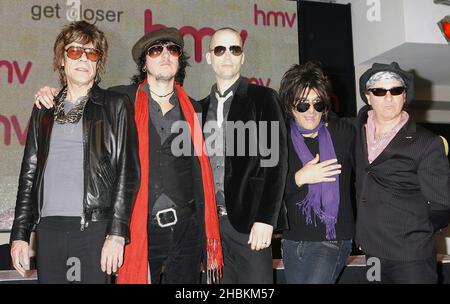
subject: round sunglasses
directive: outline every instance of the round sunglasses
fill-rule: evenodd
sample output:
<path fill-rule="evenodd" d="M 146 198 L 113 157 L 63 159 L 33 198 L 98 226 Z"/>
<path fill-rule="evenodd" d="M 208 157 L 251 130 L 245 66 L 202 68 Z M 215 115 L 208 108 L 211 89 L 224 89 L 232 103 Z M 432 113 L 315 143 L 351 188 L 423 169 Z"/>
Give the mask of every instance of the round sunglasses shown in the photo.
<path fill-rule="evenodd" d="M 155 58 L 160 57 L 164 50 L 164 48 L 166 48 L 170 55 L 179 58 L 182 54 L 182 48 L 178 45 L 174 44 L 171 44 L 167 45 L 155 45 L 151 47 L 147 50 L 147 55 L 151 58 Z"/>
<path fill-rule="evenodd" d="M 243 52 L 243 50 L 241 46 L 237 45 L 231 45 L 233 46 L 229 46 L 228 48 L 231 54 L 235 56 L 240 56 Z M 211 50 L 209 51 L 213 51 L 215 56 L 219 57 L 225 54 L 227 47 L 223 46 L 216 46 Z"/>
<path fill-rule="evenodd" d="M 371 88 L 366 90 L 370 92 L 374 95 L 378 97 L 382 97 L 386 95 L 388 91 L 389 91 L 392 96 L 397 96 L 402 94 L 405 92 L 406 88 L 402 86 L 398 86 L 400 87 L 395 87 L 390 89 L 380 88 Z"/>
<path fill-rule="evenodd" d="M 298 112 L 303 113 L 309 110 L 311 104 L 306 102 L 299 102 L 295 107 L 295 108 Z M 312 105 L 314 109 L 318 112 L 322 112 L 325 110 L 326 106 L 324 101 L 320 101 L 318 102 L 317 102 Z"/>
<path fill-rule="evenodd" d="M 87 48 L 79 46 L 70 46 L 69 48 L 65 49 L 66 54 L 67 52 L 67 57 L 73 60 L 75 60 L 80 59 L 84 52 L 85 53 L 87 59 L 93 62 L 97 62 L 101 57 L 101 53 L 98 49 L 92 48 Z"/>

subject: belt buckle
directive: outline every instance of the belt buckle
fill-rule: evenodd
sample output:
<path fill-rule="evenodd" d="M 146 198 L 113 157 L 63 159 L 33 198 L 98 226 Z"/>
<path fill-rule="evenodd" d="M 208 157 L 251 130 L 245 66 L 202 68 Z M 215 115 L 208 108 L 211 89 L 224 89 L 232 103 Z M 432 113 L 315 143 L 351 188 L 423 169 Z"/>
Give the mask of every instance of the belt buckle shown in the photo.
<path fill-rule="evenodd" d="M 156 214 L 156 217 L 158 225 L 163 228 L 166 227 L 168 227 L 176 224 L 177 223 L 177 219 L 176 210 L 173 208 L 169 208 L 158 211 Z M 172 212 L 174 217 L 174 221 L 170 222 L 164 224 L 161 222 L 160 215 L 168 212 Z"/>
<path fill-rule="evenodd" d="M 221 216 L 227 215 L 227 211 L 225 207 L 226 206 L 220 205 L 217 206 L 218 215 Z"/>

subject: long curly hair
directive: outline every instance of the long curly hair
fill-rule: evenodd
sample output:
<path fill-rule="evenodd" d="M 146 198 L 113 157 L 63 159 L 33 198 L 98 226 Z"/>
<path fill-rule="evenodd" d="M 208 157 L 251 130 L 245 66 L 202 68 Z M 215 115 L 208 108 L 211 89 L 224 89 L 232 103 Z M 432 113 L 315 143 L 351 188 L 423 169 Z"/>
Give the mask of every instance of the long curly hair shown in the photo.
<path fill-rule="evenodd" d="M 184 82 L 186 75 L 186 68 L 191 65 L 188 62 L 189 57 L 187 53 L 183 50 L 181 55 L 178 59 L 179 66 L 177 72 L 175 76 L 175 81 L 182 86 Z M 147 76 L 147 71 L 144 69 L 146 61 L 146 52 L 143 52 L 140 57 L 137 66 L 137 73 L 132 76 L 131 80 L 132 84 L 138 84 L 142 82 Z M 164 40 L 155 41 L 152 45 L 161 44 L 165 44 L 170 41 Z"/>
<path fill-rule="evenodd" d="M 95 77 L 95 82 L 98 83 L 101 81 L 101 75 L 105 72 L 107 57 L 108 59 L 108 44 L 104 33 L 100 30 L 96 26 L 85 21 L 76 21 L 64 26 L 62 30 L 56 38 L 53 49 L 54 51 L 53 66 L 54 70 L 58 72 L 60 82 L 62 86 L 66 85 L 67 80 L 65 75 L 64 68 L 61 64 L 64 60 L 65 46 L 73 42 L 84 44 L 92 43 L 96 49 L 98 49 L 101 53 L 100 59 L 97 62 L 97 73 Z"/>

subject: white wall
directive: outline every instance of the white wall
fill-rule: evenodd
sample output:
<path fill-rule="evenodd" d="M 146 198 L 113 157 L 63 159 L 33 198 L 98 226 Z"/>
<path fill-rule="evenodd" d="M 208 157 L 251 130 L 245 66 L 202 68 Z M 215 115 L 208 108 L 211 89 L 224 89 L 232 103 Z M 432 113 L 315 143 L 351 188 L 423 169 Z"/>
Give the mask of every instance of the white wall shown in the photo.
<path fill-rule="evenodd" d="M 361 64 L 368 60 L 388 50 L 396 47 L 405 41 L 405 29 L 403 17 L 403 0 L 380 0 L 380 5 L 374 4 L 370 1 L 360 0 L 358 1 L 352 1 L 352 21 L 353 35 L 354 57 L 355 65 Z M 376 10 L 378 6 L 380 9 L 379 14 L 373 14 Z M 372 16 L 375 16 L 375 21 Z"/>
<path fill-rule="evenodd" d="M 404 18 L 406 33 L 405 37 L 407 42 L 424 43 L 448 44 L 437 24 L 441 20 L 447 15 L 450 15 L 450 6 L 440 5 L 436 5 L 433 1 L 415 0 L 403 0 Z"/>

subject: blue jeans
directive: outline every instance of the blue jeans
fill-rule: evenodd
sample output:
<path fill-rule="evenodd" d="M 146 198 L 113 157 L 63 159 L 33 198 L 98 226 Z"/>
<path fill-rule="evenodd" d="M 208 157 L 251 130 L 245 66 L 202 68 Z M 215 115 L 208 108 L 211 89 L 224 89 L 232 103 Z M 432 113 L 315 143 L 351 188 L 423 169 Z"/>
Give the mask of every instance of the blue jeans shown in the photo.
<path fill-rule="evenodd" d="M 351 252 L 352 246 L 352 240 L 332 241 L 295 241 L 284 239 L 282 241 L 282 252 L 284 267 L 284 272 L 286 283 L 293 284 L 331 284 L 335 283 L 346 264 L 347 259 Z"/>

